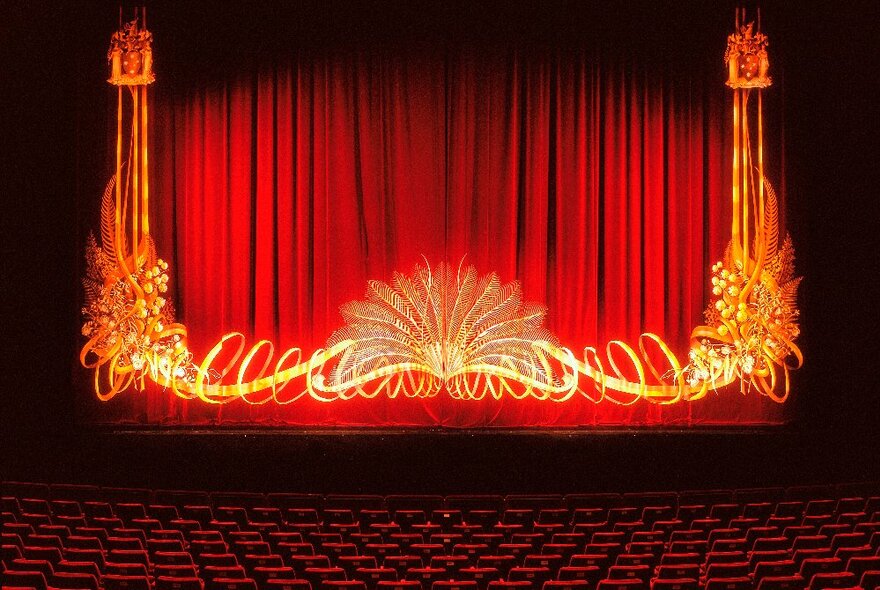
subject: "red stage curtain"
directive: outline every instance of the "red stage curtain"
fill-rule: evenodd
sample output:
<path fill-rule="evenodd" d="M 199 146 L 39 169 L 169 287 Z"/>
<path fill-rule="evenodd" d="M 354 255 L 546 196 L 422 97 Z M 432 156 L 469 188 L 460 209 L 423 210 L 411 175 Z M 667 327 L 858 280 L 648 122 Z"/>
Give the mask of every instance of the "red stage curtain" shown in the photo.
<path fill-rule="evenodd" d="M 503 281 L 521 280 L 526 299 L 548 307 L 547 326 L 573 351 L 619 338 L 635 344 L 640 331 L 656 331 L 683 356 L 691 328 L 699 323 L 709 294 L 709 266 L 720 257 L 729 236 L 729 104 L 719 76 L 571 51 L 471 50 L 300 54 L 195 89 L 161 88 L 154 100 L 154 219 L 160 251 L 172 264 L 180 318 L 189 326 L 191 347 L 201 356 L 227 331 L 243 331 L 250 339 L 269 338 L 281 347 L 300 346 L 307 355 L 342 325 L 339 305 L 364 296 L 367 279 L 390 280 L 393 271 L 409 272 L 421 260 L 473 263 L 481 274 L 496 271 Z M 141 417 L 149 422 L 343 425 L 548 426 L 774 422 L 781 411 L 752 393 L 727 392 L 696 403 L 662 407 L 644 401 L 625 407 L 579 399 L 562 404 L 524 400 L 455 402 L 442 394 L 433 400 L 375 399 L 323 404 L 304 398 L 288 406 L 250 406 L 240 401 L 221 409 L 173 400 L 168 392 L 150 392 L 143 401 Z"/>

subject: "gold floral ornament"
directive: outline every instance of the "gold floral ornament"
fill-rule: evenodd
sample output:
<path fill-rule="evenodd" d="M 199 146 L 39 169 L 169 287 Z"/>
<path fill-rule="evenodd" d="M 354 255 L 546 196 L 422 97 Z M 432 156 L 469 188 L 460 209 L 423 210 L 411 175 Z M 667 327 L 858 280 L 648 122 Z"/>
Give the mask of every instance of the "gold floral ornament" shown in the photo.
<path fill-rule="evenodd" d="M 695 329 L 694 345 L 689 353 L 689 363 L 684 369 L 689 384 L 739 381 L 743 390 L 753 386 L 776 401 L 785 401 L 789 392 L 789 370 L 800 367 L 803 361 L 802 354 L 794 342 L 800 332 L 797 322 L 799 314 L 796 305 L 797 289 L 803 277 L 794 277 L 794 253 L 791 239 L 787 234 L 780 247 L 778 240 L 778 202 L 773 188 L 765 179 L 766 197 L 763 220 L 752 248 L 759 260 L 754 260 L 751 275 L 746 271 L 742 260 L 733 255 L 733 243 L 727 246 L 723 260 L 713 265 L 711 279 L 713 299 L 704 313 L 708 327 Z M 780 380 L 783 384 L 781 393 L 777 393 Z"/>
<path fill-rule="evenodd" d="M 145 378 L 193 382 L 197 371 L 186 345 L 186 328 L 174 321 L 173 306 L 167 298 L 168 286 L 168 263 L 157 257 L 153 240 L 147 235 L 141 243 L 140 253 L 128 253 L 124 234 L 115 232 L 116 209 L 113 194 L 115 180 L 114 176 L 107 184 L 102 201 L 102 227 L 100 247 L 93 233 L 89 235 L 86 250 L 86 275 L 83 281 L 85 293 L 82 333 L 88 340 L 81 353 L 81 361 L 86 366 L 95 369 L 95 384 L 100 398 L 108 399 L 135 382 L 143 389 Z M 101 368 L 106 368 L 109 389 L 102 391 L 100 380 Z"/>
<path fill-rule="evenodd" d="M 330 338 L 328 347 L 349 343 L 327 379 L 316 381 L 316 388 L 330 393 L 363 389 L 364 384 L 381 382 L 376 389 L 385 389 L 392 397 L 404 389 L 412 396 L 430 397 L 445 389 L 455 399 L 482 399 L 487 393 L 498 399 L 506 392 L 516 397 L 535 395 L 543 399 L 567 396 L 576 384 L 570 373 L 560 370 L 547 353 L 547 349 L 559 347 L 557 339 L 542 325 L 547 310 L 536 303 L 523 303 L 520 283 L 515 281 L 503 285 L 496 273 L 479 276 L 473 265 L 455 270 L 445 262 L 434 268 L 417 265 L 410 275 L 395 273 L 392 282 L 370 281 L 366 300 L 346 303 L 340 310 L 347 324 Z"/>
<path fill-rule="evenodd" d="M 126 24 L 112 36 L 110 48 L 108 52 L 108 60 L 111 70 L 109 82 L 115 85 L 146 85 L 156 81 L 152 69 L 152 34 L 146 29 L 144 24 L 138 24 L 140 19 L 136 18 Z"/>

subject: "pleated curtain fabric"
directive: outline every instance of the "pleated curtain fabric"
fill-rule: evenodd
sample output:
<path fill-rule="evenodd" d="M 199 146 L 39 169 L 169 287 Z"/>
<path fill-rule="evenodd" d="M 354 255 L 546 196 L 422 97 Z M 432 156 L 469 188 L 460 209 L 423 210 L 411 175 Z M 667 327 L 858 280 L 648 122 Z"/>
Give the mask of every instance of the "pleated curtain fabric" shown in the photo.
<path fill-rule="evenodd" d="M 389 281 L 395 271 L 409 273 L 416 264 L 473 264 L 480 274 L 497 272 L 503 282 L 520 280 L 525 298 L 547 307 L 546 325 L 579 356 L 586 345 L 603 349 L 607 341 L 620 338 L 635 346 L 642 330 L 658 333 L 683 357 L 710 295 L 709 268 L 722 254 L 730 233 L 729 98 L 719 78 L 620 56 L 611 58 L 588 51 L 465 47 L 407 52 L 384 50 L 306 52 L 274 59 L 210 84 L 158 90 L 154 100 L 154 221 L 159 249 L 172 264 L 180 318 L 188 325 L 192 349 L 201 356 L 227 331 L 242 331 L 252 341 L 265 337 L 281 348 L 299 346 L 308 356 L 344 324 L 338 307 L 364 296 L 368 279 Z M 512 399 L 457 402 L 444 393 L 427 400 L 379 397 L 327 404 L 304 398 L 286 406 L 253 406 L 240 401 L 221 409 L 173 400 L 168 392 L 152 391 L 145 398 L 131 399 L 146 422 L 488 427 L 759 423 L 780 421 L 783 412 L 754 393 L 713 395 L 698 403 L 661 407 L 642 400 L 634 405 L 595 404 L 579 396 L 564 404 Z"/>

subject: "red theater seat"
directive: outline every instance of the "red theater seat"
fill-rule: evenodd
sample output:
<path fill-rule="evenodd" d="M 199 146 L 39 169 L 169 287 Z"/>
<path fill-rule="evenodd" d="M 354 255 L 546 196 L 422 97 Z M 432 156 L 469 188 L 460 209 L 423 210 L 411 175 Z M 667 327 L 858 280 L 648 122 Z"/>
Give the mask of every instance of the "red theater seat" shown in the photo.
<path fill-rule="evenodd" d="M 700 576 L 700 566 L 695 564 L 683 564 L 679 565 L 661 565 L 656 568 L 656 579 L 698 579 Z"/>
<path fill-rule="evenodd" d="M 21 559 L 14 559 L 9 563 L 6 564 L 9 570 L 20 571 L 32 571 L 42 573 L 47 580 L 49 580 L 54 572 L 53 564 L 45 560 L 31 560 L 23 558 Z"/>
<path fill-rule="evenodd" d="M 864 590 L 880 588 L 880 570 L 869 570 L 864 572 L 863 571 L 859 584 Z"/>
<path fill-rule="evenodd" d="M 377 561 L 375 556 L 369 555 L 340 555 L 335 558 L 336 564 L 346 570 L 346 573 L 350 576 L 359 568 L 377 568 Z"/>
<path fill-rule="evenodd" d="M 651 553 L 623 553 L 618 555 L 615 561 L 615 566 L 649 566 L 652 570 L 659 558 Z"/>
<path fill-rule="evenodd" d="M 155 590 L 203 590 L 204 585 L 202 580 L 197 577 L 178 577 L 158 576 L 155 581 Z"/>
<path fill-rule="evenodd" d="M 329 580 L 346 580 L 345 572 L 342 568 L 334 567 L 309 567 L 298 573 L 300 578 L 309 581 L 313 588 L 320 588 L 321 582 Z"/>
<path fill-rule="evenodd" d="M 647 590 L 648 586 L 646 583 L 638 579 L 604 579 L 599 582 L 597 586 L 597 590 Z"/>
<path fill-rule="evenodd" d="M 180 578 L 193 577 L 198 577 L 197 567 L 193 565 L 155 565 L 153 571 L 153 575 L 157 577 L 160 576 Z"/>
<path fill-rule="evenodd" d="M 180 565 L 193 566 L 194 562 L 192 557 L 189 552 L 181 551 L 158 551 L 152 555 L 151 562 L 155 565 Z"/>
<path fill-rule="evenodd" d="M 381 581 L 376 585 L 377 590 L 423 590 L 421 582 L 414 580 L 399 580 L 397 581 Z"/>
<path fill-rule="evenodd" d="M 496 579 L 501 579 L 501 573 L 495 568 L 466 567 L 459 571 L 459 577 L 463 580 L 472 580 L 476 582 L 481 590 L 485 590 L 489 582 Z"/>
<path fill-rule="evenodd" d="M 593 566 L 593 565 L 605 567 L 611 565 L 612 561 L 611 555 L 604 553 L 584 553 L 574 555 L 570 558 L 569 565 L 573 567 L 578 566 Z"/>
<path fill-rule="evenodd" d="M 418 580 L 424 588 L 430 588 L 435 581 L 445 580 L 449 578 L 445 569 L 441 568 L 424 567 L 420 568 L 411 568 L 406 571 L 406 579 Z"/>
<path fill-rule="evenodd" d="M 538 555 L 525 555 L 523 562 L 523 566 L 527 568 L 547 568 L 554 571 L 558 570 L 563 565 L 569 561 L 569 559 L 565 559 L 563 555 L 555 554 L 542 554 Z"/>
<path fill-rule="evenodd" d="M 719 578 L 733 578 L 748 577 L 749 573 L 749 566 L 747 562 L 737 562 L 735 563 L 714 563 L 708 566 L 705 575 L 706 579 Z"/>
<path fill-rule="evenodd" d="M 693 564 L 700 565 L 703 560 L 702 556 L 698 553 L 673 553 L 667 552 L 662 555 L 660 563 L 662 565 L 684 565 Z"/>
<path fill-rule="evenodd" d="M 200 568 L 203 568 L 209 566 L 218 566 L 223 567 L 239 565 L 238 557 L 233 554 L 223 552 L 215 554 L 211 553 L 206 553 L 195 556 L 195 560 Z"/>
<path fill-rule="evenodd" d="M 432 590 L 477 590 L 478 586 L 477 582 L 472 580 L 441 580 L 433 582 L 432 586 Z"/>
<path fill-rule="evenodd" d="M 150 555 L 154 555 L 158 552 L 179 552 L 184 551 L 184 547 L 182 535 L 178 532 L 177 533 L 181 538 L 168 538 L 164 539 L 154 538 L 148 538 L 146 548 Z"/>
<path fill-rule="evenodd" d="M 648 565 L 614 565 L 609 568 L 606 575 L 608 579 L 616 580 L 621 579 L 638 579 L 646 583 L 651 579 L 652 568 Z"/>
<path fill-rule="evenodd" d="M 780 561 L 775 561 L 759 562 L 756 566 L 753 573 L 753 579 L 756 584 L 766 577 L 777 577 L 792 576 L 798 573 L 798 569 L 794 561 L 790 560 L 784 560 Z"/>
<path fill-rule="evenodd" d="M 29 560 L 46 561 L 55 564 L 62 560 L 62 551 L 55 547 L 32 547 L 26 544 L 21 550 L 22 557 Z"/>
<path fill-rule="evenodd" d="M 240 559 L 240 563 L 244 566 L 247 571 L 253 571 L 254 568 L 259 567 L 267 567 L 270 568 L 281 567 L 285 566 L 281 557 L 273 554 L 269 555 L 251 555 L 249 554 Z"/>
<path fill-rule="evenodd" d="M 126 577 L 135 577 L 142 576 L 146 577 L 148 574 L 148 568 L 144 564 L 136 563 L 113 563 L 109 562 L 105 564 L 104 571 L 105 575 L 110 575 Z"/>
<path fill-rule="evenodd" d="M 184 545 L 187 541 L 183 530 L 168 528 L 166 529 L 158 529 L 150 531 L 148 542 L 153 541 L 176 541 Z"/>
<path fill-rule="evenodd" d="M 757 586 L 757 590 L 803 590 L 805 587 L 805 582 L 803 578 L 797 574 L 793 576 L 770 576 L 763 578 Z"/>
<path fill-rule="evenodd" d="M 630 554 L 650 554 L 658 559 L 665 549 L 665 543 L 662 537 L 659 533 L 643 531 L 645 532 L 638 532 L 633 534 L 631 542 L 626 547 L 626 552 Z"/>
<path fill-rule="evenodd" d="M 533 590 L 534 587 L 530 581 L 520 581 L 498 580 L 493 580 L 488 583 L 487 590 Z"/>
<path fill-rule="evenodd" d="M 20 546 L 3 544 L 0 548 L 0 561 L 3 561 L 5 563 L 9 563 L 13 560 L 22 558 Z"/>
<path fill-rule="evenodd" d="M 410 568 L 415 568 L 422 567 L 423 563 L 421 557 L 416 555 L 386 555 L 382 561 L 382 566 L 393 568 L 397 571 L 400 578 Z"/>
<path fill-rule="evenodd" d="M 54 569 L 55 573 L 65 573 L 84 574 L 91 575 L 99 579 L 101 574 L 97 564 L 91 561 L 74 562 L 76 561 L 63 560 L 57 564 L 56 564 Z"/>
<path fill-rule="evenodd" d="M 31 588 L 35 590 L 48 590 L 46 578 L 42 572 L 36 571 L 28 571 L 6 570 L 2 572 L 3 581 L 2 583 L 4 588 L 8 587 L 21 588 Z"/>
<path fill-rule="evenodd" d="M 312 586 L 307 580 L 297 579 L 286 579 L 274 578 L 266 581 L 265 585 L 261 586 L 261 590 L 312 590 Z"/>
<path fill-rule="evenodd" d="M 854 574 L 847 572 L 836 572 L 834 573 L 819 573 L 812 576 L 808 585 L 809 590 L 824 590 L 830 588 L 843 588 L 852 586 L 858 581 Z"/>
<path fill-rule="evenodd" d="M 807 558 L 802 561 L 800 567 L 799 574 L 807 581 L 811 580 L 812 576 L 818 573 L 831 573 L 843 571 L 843 563 L 838 558 Z"/>
<path fill-rule="evenodd" d="M 741 577 L 717 578 L 711 578 L 706 581 L 705 590 L 753 590 L 752 582 L 750 578 L 746 576 Z"/>
<path fill-rule="evenodd" d="M 243 566 L 236 565 L 234 566 L 208 566 L 200 568 L 199 572 L 203 580 L 208 582 L 216 578 L 237 579 L 242 579 L 247 577 Z"/>
<path fill-rule="evenodd" d="M 543 567 L 512 567 L 508 573 L 508 581 L 530 581 L 535 589 L 540 589 L 544 582 L 551 579 L 551 573 L 549 568 Z"/>
<path fill-rule="evenodd" d="M 147 507 L 147 512 L 149 517 L 158 521 L 165 527 L 169 527 L 170 523 L 180 517 L 177 507 L 173 505 L 157 504 L 152 504 Z"/>
<path fill-rule="evenodd" d="M 134 576 L 110 574 L 105 574 L 101 580 L 104 590 L 152 590 L 149 578 L 145 575 L 139 576 Z"/>
<path fill-rule="evenodd" d="M 326 580 L 321 583 L 321 590 L 366 590 L 367 588 L 366 584 L 362 581 L 358 580 Z"/>
<path fill-rule="evenodd" d="M 543 584 L 542 590 L 587 590 L 592 586 L 588 581 L 581 579 L 583 580 L 571 580 L 567 581 L 555 580 L 548 581 Z"/>
<path fill-rule="evenodd" d="M 293 568 L 289 567 L 261 567 L 257 566 L 249 570 L 252 578 L 257 582 L 258 586 L 262 588 L 270 579 L 296 579 L 297 577 Z"/>
<path fill-rule="evenodd" d="M 379 581 L 396 581 L 398 578 L 398 572 L 394 568 L 380 567 L 365 567 L 356 569 L 352 577 L 353 579 L 363 581 L 367 586 L 371 590 L 375 588 Z"/>
<path fill-rule="evenodd" d="M 653 580 L 650 586 L 651 590 L 698 590 L 699 586 L 698 581 L 692 578 L 676 578 L 660 579 L 658 578 Z"/>
<path fill-rule="evenodd" d="M 149 557 L 146 551 L 142 550 L 115 549 L 108 551 L 107 558 L 107 562 L 120 563 L 139 563 L 149 568 L 151 564 Z"/>
<path fill-rule="evenodd" d="M 85 574 L 66 572 L 55 572 L 51 579 L 51 586 L 60 590 L 98 590 L 98 579 L 94 576 L 90 574 Z"/>
<path fill-rule="evenodd" d="M 254 580 L 247 578 L 242 579 L 220 578 L 215 578 L 207 583 L 206 590 L 258 590 L 257 584 Z M 297 588 L 296 590 L 311 590 L 307 585 L 304 589 Z M 295 590 L 292 587 L 290 590 Z"/>

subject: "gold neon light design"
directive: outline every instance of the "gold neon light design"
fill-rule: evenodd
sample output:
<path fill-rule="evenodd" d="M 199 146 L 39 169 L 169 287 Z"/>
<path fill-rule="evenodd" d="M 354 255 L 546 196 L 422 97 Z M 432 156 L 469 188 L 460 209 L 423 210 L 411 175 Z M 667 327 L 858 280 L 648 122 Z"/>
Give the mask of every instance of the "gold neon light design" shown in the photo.
<path fill-rule="evenodd" d="M 712 298 L 705 313 L 706 324 L 693 329 L 690 348 L 682 361 L 657 334 L 643 333 L 635 346 L 613 339 L 602 350 L 587 346 L 576 355 L 543 326 L 545 308 L 524 301 L 519 282 L 503 283 L 495 273 L 480 276 L 473 266 L 419 265 L 408 275 L 396 273 L 391 282 L 369 281 L 366 299 L 345 304 L 341 309 L 345 324 L 331 336 L 326 347 L 307 355 L 298 347 L 287 349 L 276 357 L 273 343 L 264 339 L 248 348 L 242 333 L 226 334 L 199 363 L 188 348 L 186 326 L 175 322 L 169 292 L 168 263 L 158 258 L 149 230 L 147 85 L 154 80 L 149 35 L 141 15 L 113 36 L 110 82 L 118 86 L 116 170 L 102 197 L 100 240 L 90 235 L 86 251 L 85 301 L 81 363 L 93 371 L 96 394 L 103 402 L 132 387 L 143 390 L 150 381 L 180 397 L 215 404 L 239 400 L 251 404 L 289 404 L 305 396 L 326 403 L 358 397 L 433 397 L 443 392 L 458 400 L 511 397 L 563 402 L 580 395 L 596 403 L 632 404 L 641 399 L 662 404 L 699 400 L 732 384 L 782 403 L 790 393 L 790 373 L 804 362 L 795 341 L 799 334 L 796 294 L 801 279 L 794 276 L 794 253 L 790 237 L 781 238 L 777 196 L 763 173 L 762 89 L 768 87 L 766 37 L 737 21 L 737 32 L 728 38 L 729 85 L 734 91 L 733 210 L 732 239 L 723 256 L 711 269 Z M 131 135 L 126 163 L 123 158 L 124 87 L 131 93 Z M 757 161 L 753 161 L 749 121 L 750 93 L 757 94 Z"/>

